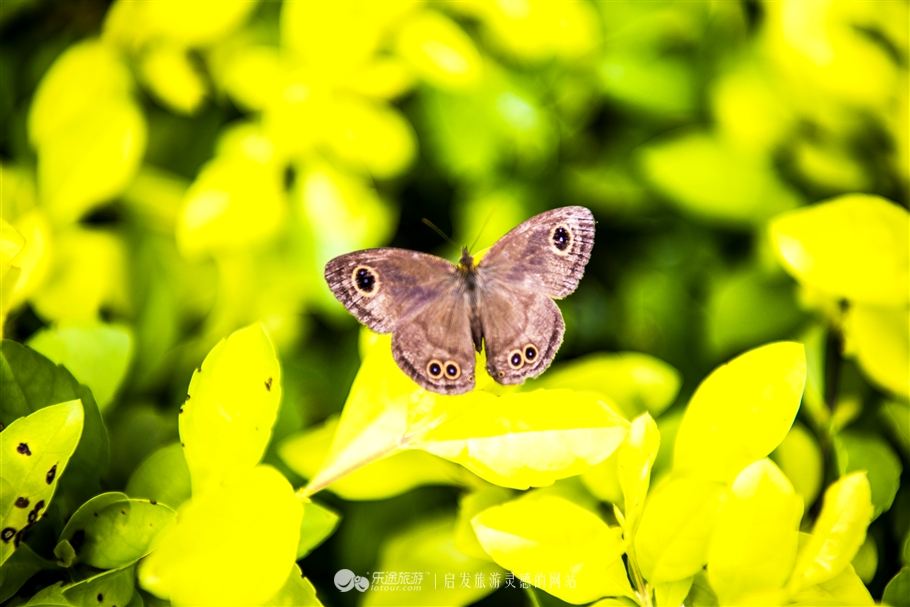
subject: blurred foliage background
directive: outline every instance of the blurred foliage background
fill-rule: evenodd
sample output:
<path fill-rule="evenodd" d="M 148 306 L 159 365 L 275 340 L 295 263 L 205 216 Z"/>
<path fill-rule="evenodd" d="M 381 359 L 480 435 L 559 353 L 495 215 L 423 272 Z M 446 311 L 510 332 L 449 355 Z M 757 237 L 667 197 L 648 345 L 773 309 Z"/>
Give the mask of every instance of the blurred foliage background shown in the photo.
<path fill-rule="evenodd" d="M 282 356 L 284 396 L 275 439 L 286 437 L 339 411 L 358 366 L 356 325 L 325 287 L 321 271 L 328 258 L 359 248 L 391 244 L 455 257 L 458 253 L 420 222 L 426 217 L 461 243 L 484 247 L 534 212 L 566 204 L 588 205 L 599 219 L 594 256 L 578 292 L 561 304 L 568 330 L 557 363 L 592 352 L 637 351 L 658 357 L 681 371 L 681 403 L 717 363 L 761 342 L 796 337 L 815 344 L 828 381 L 807 421 L 826 450 L 823 427 L 855 425 L 872 433 L 900 476 L 908 460 L 906 423 L 907 283 L 874 304 L 888 310 L 851 316 L 850 294 L 798 283 L 782 268 L 766 228 L 773 216 L 855 191 L 908 205 L 908 3 L 819 0 L 666 2 L 584 1 L 321 2 L 307 1 L 136 2 L 5 0 L 0 5 L 0 176 L 4 336 L 27 344 L 68 367 L 93 390 L 111 434 L 110 488 L 121 488 L 144 456 L 176 438 L 176 416 L 193 369 L 219 339 L 252 321 L 263 321 Z M 384 532 L 457 499 L 454 489 L 423 488 L 380 503 L 329 501 L 344 514 L 338 534 L 308 558 L 308 576 L 320 589 L 340 565 L 359 571 L 373 567 Z M 910 492 L 902 490 L 903 513 L 880 518 L 873 527 L 881 567 L 867 580 L 875 597 L 895 572 L 910 509 Z M 819 220 L 808 228 L 849 249 L 853 222 Z M 847 260 L 865 272 L 886 262 L 868 250 Z M 880 411 L 897 421 L 881 426 Z"/>

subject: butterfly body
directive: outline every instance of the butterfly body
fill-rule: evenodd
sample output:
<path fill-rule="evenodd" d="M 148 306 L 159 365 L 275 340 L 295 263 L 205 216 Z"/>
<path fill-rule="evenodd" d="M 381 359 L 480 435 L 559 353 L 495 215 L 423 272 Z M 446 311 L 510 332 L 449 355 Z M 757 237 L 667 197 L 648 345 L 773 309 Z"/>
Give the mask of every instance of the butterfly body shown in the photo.
<path fill-rule="evenodd" d="M 334 258 L 326 265 L 325 278 L 334 295 L 361 323 L 380 333 L 392 333 L 392 353 L 400 368 L 422 387 L 445 394 L 460 394 L 472 389 L 475 382 L 475 351 L 487 350 L 487 371 L 498 383 L 515 384 L 542 373 L 552 361 L 563 339 L 564 321 L 553 299 L 565 297 L 576 289 L 593 248 L 594 218 L 585 207 L 563 207 L 530 218 L 501 238 L 477 264 L 465 248 L 458 265 L 431 255 L 403 249 L 383 248 L 358 251 Z"/>

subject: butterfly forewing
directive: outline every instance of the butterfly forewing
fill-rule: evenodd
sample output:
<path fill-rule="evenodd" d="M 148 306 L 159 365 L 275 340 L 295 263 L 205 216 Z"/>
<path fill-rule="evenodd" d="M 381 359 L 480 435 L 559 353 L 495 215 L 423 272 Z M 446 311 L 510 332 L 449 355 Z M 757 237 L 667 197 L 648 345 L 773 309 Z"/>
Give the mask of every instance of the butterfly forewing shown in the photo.
<path fill-rule="evenodd" d="M 478 264 L 478 275 L 485 277 L 486 281 L 543 294 L 558 299 L 569 295 L 577 288 L 591 255 L 594 241 L 595 222 L 591 211 L 584 207 L 572 206 L 559 208 L 536 215 L 513 229 L 492 246 L 487 254 Z"/>
<path fill-rule="evenodd" d="M 457 279 L 457 271 L 454 265 L 438 257 L 409 250 L 392 248 L 375 248 L 350 253 L 332 259 L 325 267 L 325 279 L 336 298 L 361 322 L 378 333 L 391 333 L 402 319 L 424 307 Z"/>

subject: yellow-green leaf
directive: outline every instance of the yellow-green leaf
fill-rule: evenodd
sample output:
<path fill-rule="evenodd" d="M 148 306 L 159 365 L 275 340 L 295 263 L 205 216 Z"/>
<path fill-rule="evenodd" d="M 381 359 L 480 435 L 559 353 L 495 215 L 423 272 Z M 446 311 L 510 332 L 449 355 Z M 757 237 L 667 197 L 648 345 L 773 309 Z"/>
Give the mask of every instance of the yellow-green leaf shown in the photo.
<path fill-rule="evenodd" d="M 20 542 L 24 531 L 42 518 L 55 492 L 58 482 L 79 442 L 82 435 L 84 414 L 82 404 L 78 399 L 41 408 L 27 416 L 18 418 L 0 432 L 0 453 L 3 463 L 0 473 L 0 486 L 3 490 L 0 502 L 0 526 L 3 530 L 3 540 L 0 544 L 0 565 L 8 559 Z"/>
<path fill-rule="evenodd" d="M 787 271 L 804 284 L 833 295 L 865 303 L 892 306 L 905 306 L 910 298 L 910 280 L 910 215 L 907 210 L 881 197 L 863 194 L 850 194 L 779 216 L 770 224 L 770 232 L 777 254 Z"/>
<path fill-rule="evenodd" d="M 513 572 L 515 576 L 563 600 L 573 603 L 586 603 L 605 596 L 633 596 L 622 557 L 625 550 L 621 530 L 617 527 L 610 527 L 590 511 L 566 499 L 543 492 L 532 492 L 515 500 L 486 509 L 471 520 L 480 545 L 499 565 Z"/>
<path fill-rule="evenodd" d="M 365 594 L 363 604 L 367 606 L 421 607 L 427 605 L 469 605 L 497 589 L 490 581 L 501 574 L 499 568 L 488 560 L 475 558 L 461 553 L 454 544 L 455 519 L 451 516 L 442 516 L 437 518 L 421 521 L 392 536 L 382 547 L 378 563 Z"/>
<path fill-rule="evenodd" d="M 794 424 L 790 431 L 771 456 L 793 485 L 795 490 L 802 498 L 805 505 L 810 505 L 814 502 L 820 491 L 823 479 L 823 462 L 820 448 L 816 440 L 802 424 Z"/>
<path fill-rule="evenodd" d="M 845 349 L 847 354 L 853 354 L 866 375 L 877 385 L 905 399 L 910 401 L 910 309 L 903 307 L 886 307 L 857 304 L 849 309 L 844 328 L 846 343 Z"/>
<path fill-rule="evenodd" d="M 456 547 L 464 554 L 478 558 L 485 559 L 490 558 L 478 542 L 471 521 L 475 515 L 488 508 L 506 501 L 513 497 L 513 492 L 503 488 L 492 486 L 485 486 L 464 495 L 460 499 L 454 539 Z"/>
<path fill-rule="evenodd" d="M 699 571 L 707 560 L 709 540 L 714 527 L 717 511 L 721 503 L 723 485 L 709 480 L 692 477 L 679 477 L 668 479 L 654 488 L 648 497 L 634 541 L 635 552 L 643 575 L 652 583 L 677 581 L 690 577 Z"/>
<path fill-rule="evenodd" d="M 41 330 L 29 339 L 28 345 L 54 362 L 65 366 L 78 381 L 88 386 L 102 411 L 109 405 L 125 376 L 131 361 L 134 337 L 127 326 L 97 323 L 67 323 Z"/>
<path fill-rule="evenodd" d="M 272 343 L 260 324 L 238 330 L 216 345 L 193 375 L 179 421 L 179 431 L 191 477 L 194 495 L 207 487 L 217 484 L 230 476 L 251 468 L 259 462 L 269 441 L 281 397 L 281 371 Z"/>
<path fill-rule="evenodd" d="M 625 438 L 628 423 L 596 394 L 579 391 L 542 389 L 499 396 L 475 390 L 458 410 L 451 413 L 447 419 L 423 435 L 416 446 L 462 465 L 489 482 L 510 488 L 525 489 L 532 486 L 546 486 L 559 479 L 578 474 L 607 458 Z"/>
<path fill-rule="evenodd" d="M 649 414 L 645 413 L 634 419 L 625 439 L 617 451 L 617 470 L 619 483 L 622 490 L 624 501 L 623 513 L 624 517 L 623 527 L 627 535 L 631 536 L 638 523 L 649 487 L 652 467 L 659 449 L 660 437 L 656 424 Z"/>
<path fill-rule="evenodd" d="M 159 44 L 151 47 L 143 54 L 139 67 L 142 78 L 157 98 L 176 112 L 190 114 L 197 110 L 204 100 L 207 93 L 207 87 L 202 75 L 190 58 L 186 49 L 166 44 Z"/>
<path fill-rule="evenodd" d="M 176 524 L 158 536 L 153 552 L 140 564 L 139 581 L 144 589 L 177 605 L 222 604 L 256 605 L 266 602 L 281 589 L 294 565 L 302 514 L 302 506 L 289 483 L 275 469 L 265 466 L 245 469 L 223 484 L 193 498 L 178 510 Z"/>
<path fill-rule="evenodd" d="M 315 588 L 311 582 L 305 577 L 303 577 L 299 566 L 294 566 L 289 574 L 284 586 L 280 589 L 278 593 L 269 599 L 266 603 L 271 607 L 323 607 L 317 596 Z"/>
<path fill-rule="evenodd" d="M 118 0 L 110 10 L 105 25 L 105 37 L 128 46 L 154 39 L 161 38 L 188 46 L 200 46 L 210 44 L 227 35 L 242 24 L 257 5 L 257 0 L 229 0 L 214 2 L 200 2 L 186 3 L 179 0 L 159 0 L 155 2 L 133 2 L 129 0 Z"/>
<path fill-rule="evenodd" d="M 433 11 L 421 11 L 405 22 L 397 32 L 397 51 L 410 65 L 414 71 L 431 84 L 443 88 L 463 88 L 471 85 L 481 77 L 483 62 L 471 38 L 453 21 L 440 13 Z"/>
<path fill-rule="evenodd" d="M 847 568 L 864 540 L 867 528 L 872 519 L 873 510 L 869 483 L 864 472 L 855 472 L 842 477 L 826 490 L 822 509 L 816 521 L 810 538 L 800 550 L 788 587 L 793 593 L 830 580 Z"/>
<path fill-rule="evenodd" d="M 699 386 L 688 405 L 676 438 L 674 457 L 674 469 L 717 480 L 729 480 L 748 464 L 766 456 L 777 447 L 789 431 L 798 409 L 806 378 L 806 360 L 803 345 L 793 342 L 778 342 L 754 349 L 715 369 Z"/>
<path fill-rule="evenodd" d="M 175 509 L 191 496 L 191 487 L 189 474 L 183 450 L 179 443 L 175 442 L 153 452 L 136 467 L 129 479 L 125 492 L 132 497 L 150 499 L 167 505 Z"/>
<path fill-rule="evenodd" d="M 782 589 L 789 576 L 796 558 L 799 536 L 799 525 L 803 511 L 803 502 L 781 471 L 769 459 L 762 459 L 748 466 L 737 476 L 730 488 L 728 496 L 719 510 L 708 553 L 707 571 L 711 585 L 722 604 L 738 604 L 742 597 L 756 593 Z"/>
<path fill-rule="evenodd" d="M 423 451 L 408 449 L 377 459 L 370 459 L 368 454 L 364 454 L 370 462 L 364 462 L 332 481 L 326 489 L 348 500 L 372 500 L 385 499 L 405 492 L 417 486 L 432 484 L 460 484 L 466 475 L 460 467 Z M 330 463 L 327 459 L 335 432 L 338 426 L 338 417 L 331 417 L 322 425 L 286 438 L 279 446 L 278 452 L 283 461 L 296 473 L 307 479 L 313 479 Z"/>
<path fill-rule="evenodd" d="M 647 354 L 632 352 L 614 354 L 596 354 L 568 362 L 550 370 L 533 384 L 538 387 L 597 391 L 603 393 L 630 419 L 646 411 L 656 417 L 668 407 L 675 399 L 681 383 L 680 373 L 668 364 Z"/>

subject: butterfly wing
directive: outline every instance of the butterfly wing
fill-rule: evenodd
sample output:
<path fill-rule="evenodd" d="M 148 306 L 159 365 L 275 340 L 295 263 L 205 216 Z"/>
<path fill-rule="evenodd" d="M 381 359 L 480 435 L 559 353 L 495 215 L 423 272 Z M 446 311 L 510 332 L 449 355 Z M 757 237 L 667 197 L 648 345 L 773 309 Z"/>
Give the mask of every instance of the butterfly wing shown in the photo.
<path fill-rule="evenodd" d="M 510 231 L 491 247 L 485 257 L 479 262 L 477 270 L 488 282 L 506 283 L 515 289 L 535 291 L 556 299 L 562 298 L 570 294 L 577 288 L 591 255 L 594 241 L 595 221 L 590 210 L 579 205 L 554 209 L 534 216 Z"/>
<path fill-rule="evenodd" d="M 470 321 L 471 307 L 464 280 L 452 263 L 434 256 L 402 249 L 380 248 L 354 252 L 334 258 L 325 267 L 325 278 L 335 297 L 363 324 L 377 332 L 393 334 L 392 345 L 393 355 L 399 367 L 417 383 L 430 390 L 448 394 L 467 392 L 473 387 L 475 360 L 471 338 Z"/>
<path fill-rule="evenodd" d="M 478 309 L 489 373 L 498 383 L 515 384 L 539 375 L 549 367 L 562 341 L 565 328 L 561 313 L 553 299 L 567 296 L 577 288 L 591 255 L 594 238 L 594 217 L 585 207 L 574 206 L 555 209 L 532 217 L 502 237 L 479 263 L 477 269 Z"/>

